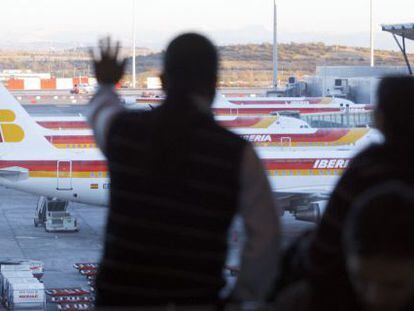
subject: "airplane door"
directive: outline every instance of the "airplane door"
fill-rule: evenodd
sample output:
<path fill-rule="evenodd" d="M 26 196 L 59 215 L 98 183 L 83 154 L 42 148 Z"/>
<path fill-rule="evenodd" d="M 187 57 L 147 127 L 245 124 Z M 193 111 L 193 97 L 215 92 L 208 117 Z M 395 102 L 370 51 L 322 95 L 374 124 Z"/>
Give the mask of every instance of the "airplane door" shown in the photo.
<path fill-rule="evenodd" d="M 57 190 L 72 190 L 72 161 L 58 161 L 57 166 Z"/>
<path fill-rule="evenodd" d="M 291 137 L 281 137 L 280 141 L 281 143 L 281 147 L 290 147 L 292 146 Z"/>

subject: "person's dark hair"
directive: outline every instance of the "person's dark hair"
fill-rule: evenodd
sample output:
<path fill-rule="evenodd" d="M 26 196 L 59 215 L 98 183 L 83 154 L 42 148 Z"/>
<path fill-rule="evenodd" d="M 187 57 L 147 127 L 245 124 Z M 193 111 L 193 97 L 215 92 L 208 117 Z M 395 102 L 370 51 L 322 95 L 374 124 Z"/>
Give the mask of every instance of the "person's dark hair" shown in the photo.
<path fill-rule="evenodd" d="M 414 125 L 414 78 L 411 76 L 402 75 L 398 76 L 392 76 L 384 77 L 380 83 L 378 88 L 376 114 L 380 121 L 379 126 L 388 142 L 397 142 L 402 141 L 407 137 L 411 137 L 414 132 L 413 123 Z"/>
<path fill-rule="evenodd" d="M 414 188 L 396 181 L 392 181 L 384 184 L 367 191 L 359 197 L 353 205 L 350 213 L 347 218 L 345 225 L 344 238 L 345 253 L 349 253 L 366 256 L 377 256 L 381 255 L 402 258 L 410 258 L 414 259 L 414 244 L 412 240 L 414 235 Z"/>
<path fill-rule="evenodd" d="M 201 35 L 193 33 L 186 33 L 175 38 L 169 45 L 166 51 L 164 59 L 164 70 L 163 77 L 164 87 L 168 93 L 178 92 L 183 93 L 190 93 L 203 94 L 214 96 L 217 79 L 218 69 L 218 54 L 216 49 L 212 42 L 205 37 Z"/>

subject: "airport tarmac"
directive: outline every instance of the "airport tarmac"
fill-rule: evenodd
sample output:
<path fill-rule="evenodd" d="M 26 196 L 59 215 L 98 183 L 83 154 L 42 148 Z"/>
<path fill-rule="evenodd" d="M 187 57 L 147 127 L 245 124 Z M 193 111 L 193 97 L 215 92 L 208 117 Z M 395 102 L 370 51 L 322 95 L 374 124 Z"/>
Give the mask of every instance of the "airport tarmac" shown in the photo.
<path fill-rule="evenodd" d="M 86 262 L 97 262 L 101 255 L 103 244 L 103 237 L 107 208 L 71 203 L 69 211 L 77 218 L 81 231 L 73 233 L 47 233 L 43 227 L 34 227 L 33 220 L 38 197 L 36 196 L 0 187 L 0 259 L 7 258 L 22 258 L 36 260 L 40 260 L 44 263 L 45 271 L 43 279 L 46 288 L 59 288 L 78 287 L 89 288 L 86 279 L 73 268 L 73 263 Z M 290 215 L 286 215 L 282 218 L 283 228 L 283 244 L 287 243 L 296 237 L 305 230 L 312 228 L 312 224 L 297 222 Z M 48 310 L 56 310 L 56 305 L 48 304 Z"/>

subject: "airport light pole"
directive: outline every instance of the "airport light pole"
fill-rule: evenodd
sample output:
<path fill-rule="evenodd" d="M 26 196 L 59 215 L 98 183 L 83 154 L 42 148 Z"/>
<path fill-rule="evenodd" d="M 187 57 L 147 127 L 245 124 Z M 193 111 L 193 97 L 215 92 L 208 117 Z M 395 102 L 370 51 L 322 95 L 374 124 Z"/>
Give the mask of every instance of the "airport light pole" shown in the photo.
<path fill-rule="evenodd" d="M 276 0 L 274 0 L 274 14 L 273 43 L 273 87 L 276 89 L 278 85 L 278 47 L 277 28 L 277 5 Z"/>
<path fill-rule="evenodd" d="M 136 0 L 132 0 L 133 4 L 133 44 L 132 63 L 132 88 L 136 88 Z"/>
<path fill-rule="evenodd" d="M 374 40 L 374 29 L 373 10 L 373 0 L 370 0 L 370 45 L 371 53 L 370 62 L 370 66 L 373 67 L 375 66 L 375 59 Z"/>

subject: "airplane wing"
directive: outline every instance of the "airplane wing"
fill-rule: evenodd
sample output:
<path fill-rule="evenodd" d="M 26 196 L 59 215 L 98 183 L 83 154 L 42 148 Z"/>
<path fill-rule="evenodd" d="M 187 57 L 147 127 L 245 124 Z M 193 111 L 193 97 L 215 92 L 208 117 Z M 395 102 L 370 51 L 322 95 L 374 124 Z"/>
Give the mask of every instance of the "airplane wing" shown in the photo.
<path fill-rule="evenodd" d="M 6 179 L 13 182 L 20 181 L 28 178 L 29 176 L 29 172 L 27 169 L 19 167 L 8 167 L 4 168 L 0 168 L 0 178 Z"/>

